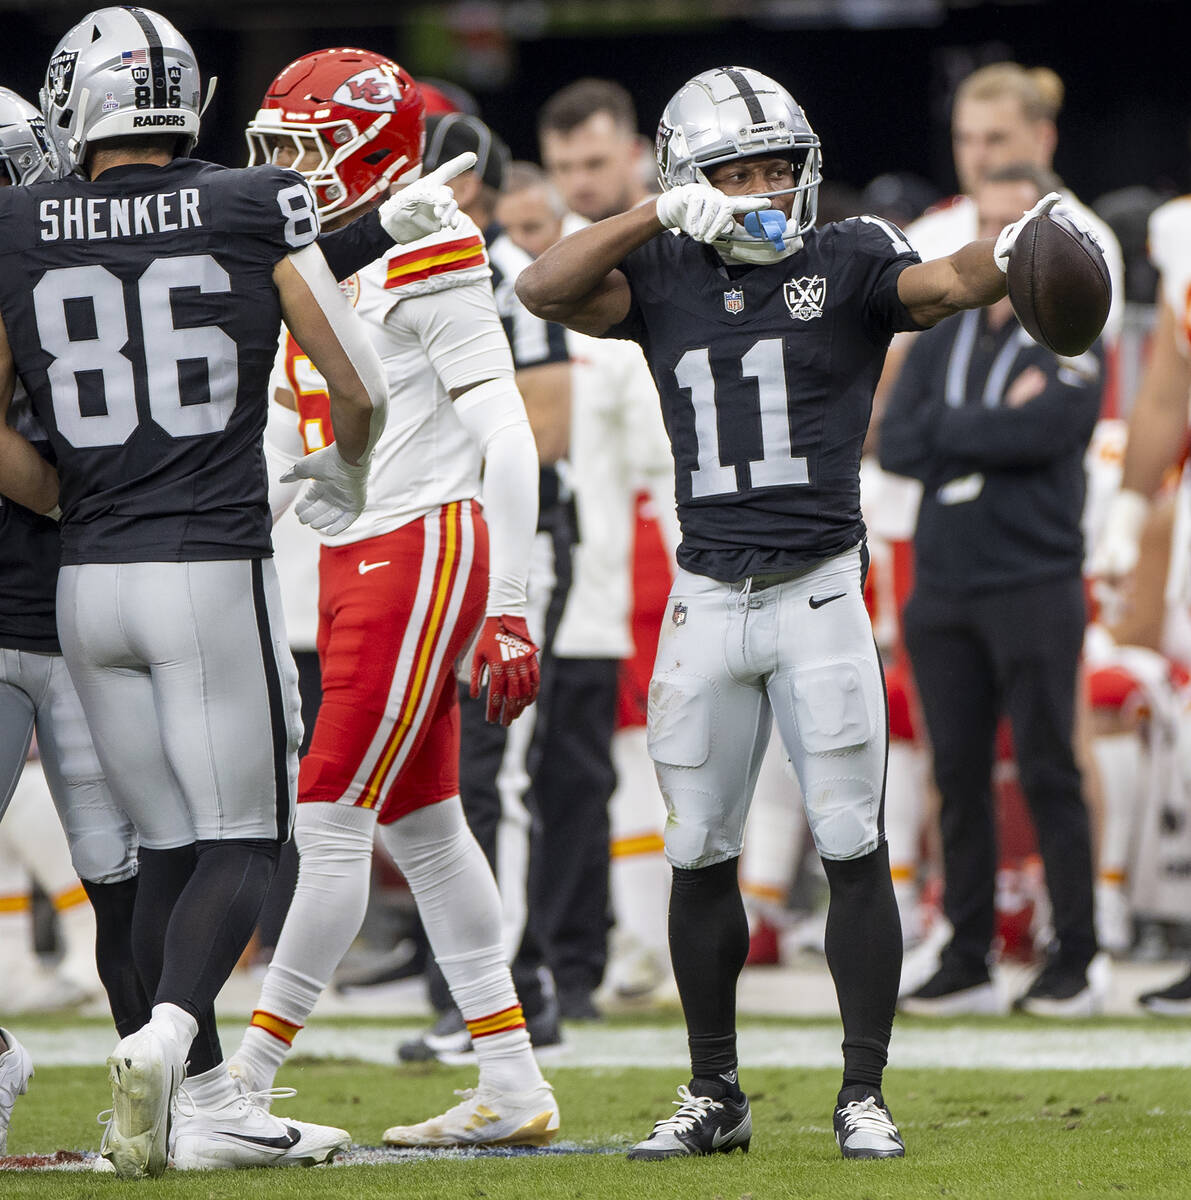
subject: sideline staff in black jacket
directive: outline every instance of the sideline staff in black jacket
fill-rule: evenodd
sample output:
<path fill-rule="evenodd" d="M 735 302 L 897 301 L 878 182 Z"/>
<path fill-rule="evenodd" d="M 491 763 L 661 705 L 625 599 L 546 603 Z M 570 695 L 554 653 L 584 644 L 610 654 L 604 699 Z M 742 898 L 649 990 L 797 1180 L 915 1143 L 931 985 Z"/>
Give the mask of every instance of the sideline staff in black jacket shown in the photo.
<path fill-rule="evenodd" d="M 922 481 L 924 494 L 914 540 L 915 588 L 904 613 L 905 635 L 930 738 L 941 801 L 945 914 L 954 930 L 936 974 L 901 1003 L 908 1012 L 996 1011 L 999 1005 L 989 974 L 997 856 L 991 782 L 997 721 L 1003 712 L 1010 721 L 1022 784 L 1036 827 L 1054 914 L 1057 949 L 1016 1006 L 1045 1013 L 1087 1013 L 1096 1005 L 1086 970 L 1096 951 L 1089 823 L 1073 748 L 1074 692 L 1086 617 L 1081 576 L 1083 545 L 1080 525 L 1085 489 L 1083 457 L 1100 410 L 1103 360 L 1099 345 L 1077 360 L 1060 359 L 1032 341 L 1018 324 L 1007 299 L 985 310 L 967 311 L 920 335 L 908 355 L 880 430 L 881 466 Z M 1005 213 L 1020 211 L 1056 186 L 1049 174 L 1024 165 L 995 171 L 976 190 L 983 236 L 1002 227 Z"/>

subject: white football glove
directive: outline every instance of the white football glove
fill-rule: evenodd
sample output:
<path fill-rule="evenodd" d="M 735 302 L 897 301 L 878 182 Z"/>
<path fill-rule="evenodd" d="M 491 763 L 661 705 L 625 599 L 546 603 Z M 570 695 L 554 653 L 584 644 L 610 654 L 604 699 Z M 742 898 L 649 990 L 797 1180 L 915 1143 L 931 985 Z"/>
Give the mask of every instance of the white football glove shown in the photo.
<path fill-rule="evenodd" d="M 769 208 L 771 203 L 767 198 L 747 196 L 730 196 L 707 184 L 689 183 L 663 192 L 656 200 L 656 215 L 661 224 L 669 228 L 678 228 L 699 242 L 710 243 L 730 230 L 737 214 Z"/>
<path fill-rule="evenodd" d="M 457 227 L 460 219 L 458 204 L 447 181 L 473 167 L 477 160 L 477 155 L 469 150 L 442 164 L 433 172 L 401 189 L 382 204 L 378 211 L 381 224 L 387 234 L 398 244 L 413 242 L 443 229 Z"/>
<path fill-rule="evenodd" d="M 1007 272 L 1010 253 L 1016 241 L 1027 223 L 1035 217 L 1048 213 L 1058 205 L 1062 198 L 1059 192 L 1050 192 L 1036 203 L 1033 207 L 1022 215 L 1018 220 L 1003 228 L 997 238 L 994 248 L 994 261 L 1001 272 Z"/>
<path fill-rule="evenodd" d="M 1038 215 L 1049 214 L 1063 217 L 1093 242 L 1103 255 L 1104 247 L 1098 234 L 1079 210 L 1063 199 L 1059 192 L 1050 192 L 1031 209 L 1015 222 L 1005 227 L 998 236 L 994 249 L 994 260 L 1002 273 L 1007 271 L 1010 252 L 1026 223 Z"/>
<path fill-rule="evenodd" d="M 360 514 L 365 506 L 369 463 L 350 464 L 342 457 L 336 444 L 332 444 L 303 458 L 281 477 L 282 483 L 305 479 L 311 480 L 293 507 L 300 521 L 325 534 L 334 535 L 345 531 Z"/>
<path fill-rule="evenodd" d="M 1134 570 L 1138 562 L 1141 533 L 1149 511 L 1149 501 L 1139 492 L 1123 487 L 1112 498 L 1107 509 L 1103 526 L 1088 563 L 1088 571 L 1093 577 L 1113 583 L 1119 582 Z"/>

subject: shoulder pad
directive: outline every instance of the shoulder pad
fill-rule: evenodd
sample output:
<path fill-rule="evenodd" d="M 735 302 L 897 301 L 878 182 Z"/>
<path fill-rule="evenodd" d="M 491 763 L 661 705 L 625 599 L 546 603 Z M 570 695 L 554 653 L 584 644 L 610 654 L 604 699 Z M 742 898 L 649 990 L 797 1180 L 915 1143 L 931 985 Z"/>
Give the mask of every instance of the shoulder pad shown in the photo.
<path fill-rule="evenodd" d="M 488 256 L 483 238 L 477 226 L 465 216 L 456 229 L 444 229 L 399 249 L 386 259 L 384 288 L 391 290 L 400 289 L 406 295 L 423 294 L 488 276 L 490 272 Z"/>

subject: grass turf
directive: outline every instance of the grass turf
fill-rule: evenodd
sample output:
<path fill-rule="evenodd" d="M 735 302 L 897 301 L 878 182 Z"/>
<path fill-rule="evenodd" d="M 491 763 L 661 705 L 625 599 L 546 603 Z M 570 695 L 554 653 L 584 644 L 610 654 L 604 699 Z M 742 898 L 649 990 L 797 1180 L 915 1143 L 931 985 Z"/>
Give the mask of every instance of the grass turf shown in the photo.
<path fill-rule="evenodd" d="M 835 1071 L 767 1068 L 745 1071 L 756 1126 L 751 1154 L 658 1163 L 629 1163 L 621 1152 L 668 1111 L 681 1075 L 672 1070 L 558 1068 L 551 1073 L 563 1112 L 562 1142 L 582 1153 L 455 1159 L 427 1155 L 386 1165 L 177 1175 L 135 1185 L 89 1174 L 3 1172 L 0 1196 L 91 1200 L 137 1185 L 169 1200 L 405 1196 L 428 1200 L 522 1200 L 526 1198 L 720 1200 L 819 1197 L 864 1200 L 934 1197 L 982 1197 L 1068 1200 L 1075 1196 L 1186 1197 L 1191 1191 L 1191 1073 L 1180 1069 L 1052 1071 L 890 1070 L 885 1091 L 908 1144 L 904 1161 L 842 1162 L 833 1143 L 830 1116 L 838 1076 Z M 300 1088 L 297 1100 L 279 1102 L 277 1111 L 349 1128 L 358 1144 L 378 1146 L 386 1125 L 421 1119 L 453 1103 L 452 1089 L 473 1083 L 473 1071 L 432 1066 L 396 1069 L 356 1062 L 294 1059 L 278 1081 Z M 95 1112 L 109 1103 L 103 1068 L 43 1067 L 14 1111 L 8 1153 L 49 1153 L 58 1148 L 93 1149 L 99 1143 Z"/>

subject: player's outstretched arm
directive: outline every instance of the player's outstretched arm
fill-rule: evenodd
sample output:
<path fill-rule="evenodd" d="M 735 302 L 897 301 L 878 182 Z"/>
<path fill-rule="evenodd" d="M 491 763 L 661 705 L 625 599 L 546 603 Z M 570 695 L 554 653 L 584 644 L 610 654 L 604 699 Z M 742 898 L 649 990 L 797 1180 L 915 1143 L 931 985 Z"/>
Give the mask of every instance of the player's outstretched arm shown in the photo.
<path fill-rule="evenodd" d="M 912 265 L 904 269 L 898 279 L 898 296 L 917 324 L 926 328 L 959 311 L 991 304 L 1006 296 L 1006 276 L 993 259 L 994 239 L 989 238 L 969 243 L 953 254 L 946 257 Z"/>
<path fill-rule="evenodd" d="M 293 478 L 313 480 L 294 509 L 301 520 L 329 534 L 343 532 L 359 514 L 365 502 L 369 456 L 384 426 L 387 399 L 384 369 L 363 325 L 339 289 L 317 245 L 309 245 L 281 259 L 274 271 L 285 324 L 326 381 L 335 442 L 296 464 L 283 482 Z"/>
<path fill-rule="evenodd" d="M 0 492 L 13 501 L 37 513 L 57 515 L 59 477 L 53 467 L 43 458 L 26 438 L 7 425 L 7 414 L 15 388 L 16 378 L 15 367 L 5 327 L 0 318 Z"/>
<path fill-rule="evenodd" d="M 516 294 L 528 310 L 538 316 L 591 335 L 601 335 L 628 315 L 632 298 L 626 277 L 615 268 L 627 255 L 664 231 L 653 200 L 628 211 L 595 223 L 561 239 L 525 268 L 516 280 Z"/>

